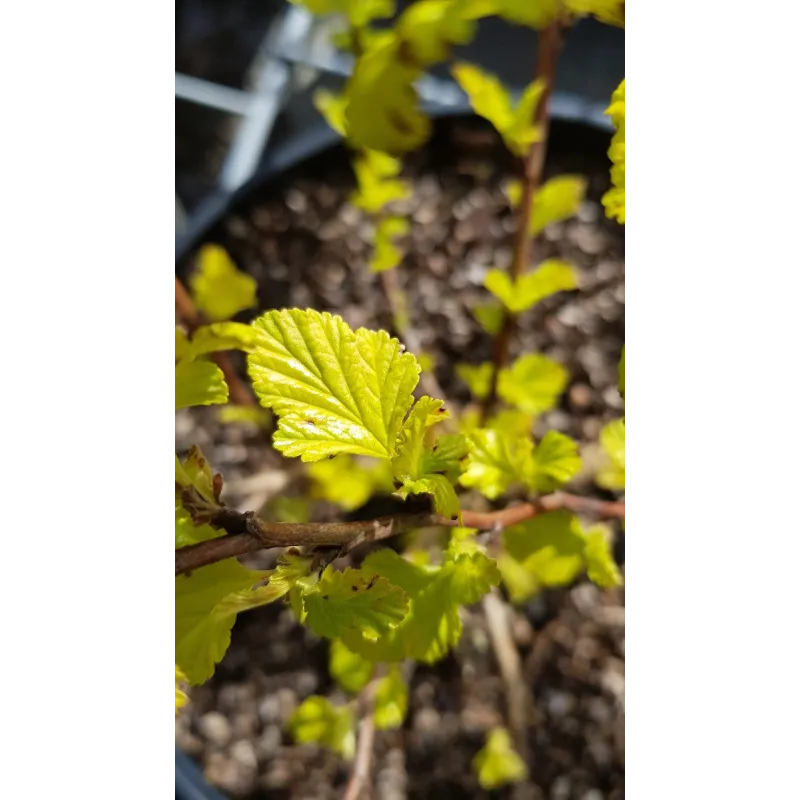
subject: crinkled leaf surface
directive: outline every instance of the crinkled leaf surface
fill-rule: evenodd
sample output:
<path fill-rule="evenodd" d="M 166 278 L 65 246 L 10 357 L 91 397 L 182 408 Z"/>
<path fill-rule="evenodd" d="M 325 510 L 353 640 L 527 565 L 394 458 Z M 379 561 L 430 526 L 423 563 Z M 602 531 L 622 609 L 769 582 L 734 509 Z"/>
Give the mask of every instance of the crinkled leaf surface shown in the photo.
<path fill-rule="evenodd" d="M 313 632 L 321 637 L 336 638 L 354 630 L 369 639 L 375 639 L 392 630 L 404 617 L 408 610 L 408 599 L 403 589 L 380 577 L 371 582 L 366 581 L 360 570 L 348 568 L 343 572 L 334 571 L 331 567 L 327 567 L 315 587 L 303 595 L 303 604 L 306 614 L 306 622 Z"/>
<path fill-rule="evenodd" d="M 346 453 L 391 459 L 404 417 L 412 402 L 412 393 L 418 381 L 420 367 L 413 355 L 403 352 L 400 343 L 383 331 L 351 330 L 341 317 L 310 310 L 290 310 L 267 312 L 253 323 L 257 333 L 255 350 L 248 357 L 249 370 L 259 401 L 279 415 L 279 426 L 274 438 L 275 447 L 287 456 L 300 456 L 303 461 L 317 461 L 327 456 Z"/>

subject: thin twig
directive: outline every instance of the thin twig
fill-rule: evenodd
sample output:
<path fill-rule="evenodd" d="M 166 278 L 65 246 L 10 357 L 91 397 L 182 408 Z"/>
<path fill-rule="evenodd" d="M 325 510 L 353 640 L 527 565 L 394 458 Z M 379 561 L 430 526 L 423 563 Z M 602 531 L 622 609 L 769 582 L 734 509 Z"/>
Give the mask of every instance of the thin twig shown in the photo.
<path fill-rule="evenodd" d="M 549 102 L 555 81 L 556 67 L 562 40 L 561 22 L 557 21 L 540 31 L 536 65 L 536 77 L 544 80 L 544 88 L 534 114 L 534 124 L 541 128 L 541 138 L 532 144 L 523 164 L 522 193 L 517 214 L 517 227 L 512 261 L 510 271 L 512 281 L 518 279 L 531 262 L 533 239 L 528 232 L 535 194 L 541 183 L 549 133 Z M 493 365 L 489 392 L 481 407 L 481 422 L 485 421 L 497 401 L 497 389 L 499 374 L 507 362 L 511 340 L 516 328 L 516 316 L 506 310 L 501 330 L 494 340 Z"/>
<path fill-rule="evenodd" d="M 371 769 L 374 747 L 375 731 L 374 706 L 377 689 L 382 676 L 377 670 L 374 676 L 360 694 L 359 698 L 363 709 L 359 730 L 353 769 L 343 796 L 343 800 L 359 800 L 364 790 L 370 783 Z"/>
<path fill-rule="evenodd" d="M 461 522 L 432 514 L 399 514 L 367 521 L 298 523 L 264 521 L 253 512 L 241 512 L 222 507 L 202 519 L 227 534 L 221 537 L 176 549 L 176 576 L 225 559 L 276 547 L 339 547 L 347 551 L 366 543 L 384 540 L 410 529 L 438 526 L 453 527 L 462 524 L 467 527 L 496 532 L 546 512 L 562 509 L 603 518 L 625 518 L 625 501 L 606 501 L 555 492 L 530 502 L 493 512 L 462 511 Z"/>
<path fill-rule="evenodd" d="M 511 622 L 508 607 L 496 589 L 485 595 L 482 601 L 490 635 L 506 690 L 509 726 L 516 749 L 522 759 L 528 764 L 529 752 L 527 733 L 530 705 L 530 694 L 523 677 L 521 660 L 511 632 Z"/>
<path fill-rule="evenodd" d="M 236 405 L 247 406 L 257 406 L 254 396 L 248 387 L 238 375 L 226 352 L 217 352 L 210 355 L 222 371 L 229 389 L 231 399 Z M 175 282 L 175 294 L 176 310 L 179 317 L 186 327 L 190 335 L 203 323 L 203 319 L 186 289 L 176 275 Z"/>

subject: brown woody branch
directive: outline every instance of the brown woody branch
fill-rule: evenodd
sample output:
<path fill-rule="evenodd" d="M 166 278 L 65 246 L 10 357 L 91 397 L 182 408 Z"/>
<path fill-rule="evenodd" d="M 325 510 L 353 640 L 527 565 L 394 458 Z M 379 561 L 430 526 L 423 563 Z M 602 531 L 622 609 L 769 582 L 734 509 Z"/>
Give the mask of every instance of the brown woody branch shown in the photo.
<path fill-rule="evenodd" d="M 211 357 L 222 371 L 230 392 L 231 399 L 236 405 L 249 406 L 255 406 L 256 402 L 253 394 L 237 373 L 227 354 L 223 352 L 211 353 Z M 179 317 L 186 327 L 190 336 L 204 321 L 186 289 L 176 275 L 175 282 L 175 296 L 176 310 Z"/>
<path fill-rule="evenodd" d="M 292 523 L 270 522 L 262 520 L 253 512 L 242 513 L 228 508 L 219 509 L 203 519 L 216 528 L 227 532 L 225 536 L 176 549 L 175 575 L 179 575 L 222 560 L 276 547 L 338 547 L 344 554 L 365 543 L 381 541 L 411 529 L 436 526 L 455 527 L 459 525 L 485 531 L 498 531 L 546 512 L 561 509 L 603 518 L 625 518 L 625 501 L 606 501 L 555 492 L 530 502 L 493 512 L 463 511 L 461 522 L 432 514 L 400 514 L 367 521 L 346 522 Z"/>
<path fill-rule="evenodd" d="M 522 177 L 522 192 L 518 210 L 518 220 L 510 275 L 513 281 L 519 278 L 531 261 L 533 240 L 529 232 L 529 228 L 535 194 L 541 184 L 549 130 L 549 101 L 555 83 L 556 67 L 562 41 L 562 29 L 560 21 L 556 21 L 541 31 L 537 55 L 536 76 L 544 81 L 544 88 L 534 114 L 534 124 L 541 129 L 541 138 L 533 143 L 524 161 Z M 489 392 L 481 407 L 481 418 L 484 423 L 497 400 L 497 390 L 499 374 L 507 362 L 510 346 L 516 327 L 516 316 L 506 309 L 502 327 L 494 340 L 493 365 Z"/>

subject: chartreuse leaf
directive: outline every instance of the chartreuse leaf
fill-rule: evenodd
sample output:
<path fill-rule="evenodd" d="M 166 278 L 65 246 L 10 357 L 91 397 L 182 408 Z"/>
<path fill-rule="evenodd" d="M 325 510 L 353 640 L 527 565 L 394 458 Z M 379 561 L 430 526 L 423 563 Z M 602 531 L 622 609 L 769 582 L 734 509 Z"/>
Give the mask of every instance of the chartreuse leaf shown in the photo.
<path fill-rule="evenodd" d="M 351 195 L 351 203 L 369 213 L 376 213 L 392 202 L 406 198 L 410 195 L 410 185 L 405 181 L 397 179 L 402 167 L 401 161 L 385 153 L 374 150 L 366 150 L 355 159 L 353 165 L 359 189 Z"/>
<path fill-rule="evenodd" d="M 391 17 L 395 11 L 395 0 L 291 0 L 294 4 L 304 6 L 314 14 L 345 14 L 350 24 L 356 27 L 362 27 L 377 18 Z"/>
<path fill-rule="evenodd" d="M 238 270 L 225 250 L 220 245 L 208 244 L 202 247 L 199 254 L 197 271 L 191 276 L 190 283 L 195 304 L 206 316 L 215 321 L 221 321 L 229 319 L 241 311 L 256 306 L 257 283 L 252 277 Z"/>
<path fill-rule="evenodd" d="M 431 449 L 423 451 L 420 462 L 420 471 L 422 475 L 437 473 L 446 475 L 450 479 L 455 480 L 461 472 L 461 463 L 468 454 L 470 449 L 469 439 L 464 434 L 447 434 L 439 437 Z"/>
<path fill-rule="evenodd" d="M 614 491 L 624 490 L 625 486 L 625 428 L 624 421 L 620 419 L 609 423 L 600 431 L 600 442 L 605 455 L 605 461 L 597 473 L 596 481 L 599 486 Z"/>
<path fill-rule="evenodd" d="M 591 14 L 604 23 L 624 28 L 625 18 L 624 9 L 625 5 L 624 0 L 563 0 L 565 8 L 577 16 Z"/>
<path fill-rule="evenodd" d="M 272 421 L 271 415 L 266 409 L 256 406 L 228 405 L 218 410 L 216 417 L 219 422 L 225 424 L 241 424 L 252 425 L 262 430 L 266 431 L 270 429 Z"/>
<path fill-rule="evenodd" d="M 376 641 L 371 641 L 358 634 L 352 634 L 345 640 L 348 647 L 373 661 L 397 662 L 409 658 L 426 663 L 433 663 L 441 659 L 459 640 L 462 628 L 459 606 L 476 602 L 488 588 L 499 583 L 500 574 L 494 561 L 481 552 L 458 554 L 438 567 L 413 564 L 387 548 L 368 555 L 361 569 L 365 576 L 380 575 L 403 589 L 409 598 L 409 611 L 401 623 L 389 634 Z"/>
<path fill-rule="evenodd" d="M 220 477 L 217 478 L 217 486 L 215 486 L 215 479 L 209 463 L 198 446 L 192 445 L 183 463 L 178 462 L 176 455 L 176 482 L 184 488 L 193 487 L 210 503 L 218 503 L 221 489 Z"/>
<path fill-rule="evenodd" d="M 410 5 L 403 13 L 398 21 L 396 29 L 398 37 L 404 46 L 403 54 L 405 58 L 422 68 L 426 68 L 438 62 L 448 59 L 453 45 L 467 44 L 475 35 L 475 23 L 468 11 L 469 5 L 475 0 L 428 0 Z"/>
<path fill-rule="evenodd" d="M 490 388 L 493 365 L 491 362 L 485 362 L 476 366 L 465 364 L 456 365 L 455 371 L 457 376 L 468 385 L 472 394 L 476 399 L 481 400 L 488 396 Z"/>
<path fill-rule="evenodd" d="M 468 434 L 473 445 L 466 463 L 466 470 L 459 480 L 462 485 L 476 489 L 490 499 L 495 499 L 505 492 L 516 483 L 530 483 L 534 468 L 532 441 L 528 438 L 513 438 L 500 431 L 492 429 L 477 429 Z"/>
<path fill-rule="evenodd" d="M 587 185 L 585 178 L 574 175 L 561 175 L 553 178 L 544 183 L 534 196 L 529 229 L 531 235 L 536 235 L 550 224 L 568 219 L 576 213 L 585 196 Z M 517 207 L 520 201 L 522 192 L 521 183 L 515 180 L 508 183 L 505 188 L 511 207 Z"/>
<path fill-rule="evenodd" d="M 477 774 L 478 780 L 482 788 L 489 791 L 510 783 L 515 783 L 525 779 L 528 774 L 526 765 L 513 746 L 510 734 L 503 728 L 498 727 L 489 732 L 486 743 L 473 759 L 473 767 Z"/>
<path fill-rule="evenodd" d="M 408 704 L 408 687 L 404 680 L 398 666 L 393 666 L 389 670 L 387 675 L 379 681 L 376 691 L 374 705 L 374 717 L 376 728 L 380 730 L 396 729 L 401 726 L 406 716 Z"/>
<path fill-rule="evenodd" d="M 444 402 L 423 396 L 416 402 L 404 424 L 398 441 L 397 453 L 391 462 L 396 483 L 400 484 L 395 493 L 404 499 L 410 494 L 432 494 L 436 513 L 453 519 L 459 515 L 459 502 L 448 473 L 458 475 L 459 460 L 465 456 L 468 444 L 464 437 L 442 437 L 441 444 L 444 449 L 439 453 L 439 441 L 432 447 L 427 447 L 425 441 L 427 429 L 450 415 L 441 408 Z"/>
<path fill-rule="evenodd" d="M 403 253 L 394 242 L 394 237 L 403 236 L 409 232 L 409 222 L 403 217 L 385 217 L 378 222 L 375 237 L 375 247 L 369 264 L 371 272 L 380 272 L 394 268 L 402 261 Z"/>
<path fill-rule="evenodd" d="M 335 504 L 347 512 L 360 507 L 377 492 L 393 492 L 392 472 L 389 462 L 379 460 L 368 466 L 362 464 L 357 460 L 345 454 L 311 464 L 307 468 L 307 474 L 311 481 L 310 495 L 315 499 L 325 500 Z"/>
<path fill-rule="evenodd" d="M 331 643 L 329 654 L 329 671 L 332 678 L 346 691 L 353 694 L 358 693 L 369 681 L 374 669 L 372 662 L 349 650 L 341 640 L 335 638 Z"/>
<path fill-rule="evenodd" d="M 347 134 L 346 127 L 345 111 L 348 101 L 346 95 L 342 94 L 337 95 L 327 90 L 321 89 L 315 92 L 313 96 L 313 102 L 315 106 L 325 119 L 329 126 L 340 135 L 346 138 Z"/>
<path fill-rule="evenodd" d="M 623 79 L 613 94 L 611 103 L 606 112 L 611 118 L 616 130 L 611 142 L 608 154 L 612 164 L 610 174 L 612 186 L 603 196 L 602 203 L 605 208 L 607 216 L 616 220 L 621 224 L 625 224 L 625 83 Z"/>
<path fill-rule="evenodd" d="M 249 372 L 261 404 L 272 409 L 280 418 L 274 438 L 275 447 L 287 456 L 299 456 L 306 462 L 318 461 L 327 456 L 347 453 L 389 459 L 394 455 L 396 440 L 406 413 L 412 402 L 412 392 L 418 381 L 420 367 L 413 355 L 403 352 L 400 343 L 383 331 L 351 330 L 341 317 L 310 310 L 269 311 L 253 323 L 257 336 L 255 349 L 248 357 Z"/>
<path fill-rule="evenodd" d="M 494 268 L 487 273 L 484 283 L 487 289 L 499 299 L 510 312 L 517 314 L 533 306 L 542 300 L 559 292 L 577 288 L 577 277 L 573 268 L 565 262 L 553 259 L 544 262 L 534 270 L 514 280 L 504 271 Z"/>
<path fill-rule="evenodd" d="M 350 760 L 355 752 L 355 716 L 350 706 L 336 707 L 326 698 L 321 696 L 310 696 L 294 711 L 287 724 L 296 742 L 303 744 L 316 743 L 333 751 Z"/>
<path fill-rule="evenodd" d="M 177 665 L 175 667 L 175 704 L 176 716 L 179 709 L 185 705 L 188 699 L 186 694 L 180 688 L 179 684 L 186 681 L 186 677 Z"/>
<path fill-rule="evenodd" d="M 175 333 L 175 358 L 176 364 L 185 355 L 189 347 L 189 341 L 187 335 L 180 327 L 176 326 Z"/>
<path fill-rule="evenodd" d="M 497 335 L 502 328 L 504 317 L 504 311 L 503 306 L 494 302 L 475 305 L 472 309 L 474 316 L 485 332 L 493 336 Z"/>
<path fill-rule="evenodd" d="M 562 433 L 550 430 L 546 433 L 536 445 L 533 454 L 534 467 L 532 487 L 542 493 L 551 492 L 570 481 L 581 469 L 581 460 L 578 454 L 578 444 L 574 440 Z"/>
<path fill-rule="evenodd" d="M 546 513 L 503 531 L 504 553 L 498 558 L 498 564 L 512 601 L 521 602 L 548 587 L 565 586 L 574 581 L 584 569 L 591 570 L 589 578 L 604 586 L 617 585 L 622 581 L 611 556 L 609 541 L 601 525 L 584 531 L 578 518 L 566 511 L 559 510 Z"/>
<path fill-rule="evenodd" d="M 562 13 L 563 9 L 561 4 L 562 0 L 537 0 L 533 2 L 529 0 L 488 0 L 492 8 L 491 12 L 515 24 L 525 25 L 534 29 L 540 30 L 552 22 Z"/>
<path fill-rule="evenodd" d="M 584 556 L 586 563 L 587 575 L 592 582 L 604 588 L 622 585 L 622 575 L 613 558 L 610 542 L 611 536 L 609 528 L 598 523 L 585 531 L 585 545 Z"/>
<path fill-rule="evenodd" d="M 196 525 L 189 514 L 182 506 L 178 498 L 176 500 L 176 510 L 175 543 L 176 549 L 203 541 L 209 540 L 224 535 L 224 531 L 214 529 L 209 524 Z"/>
<path fill-rule="evenodd" d="M 420 111 L 418 97 L 413 85 L 422 72 L 419 64 L 409 62 L 410 48 L 391 30 L 370 36 L 361 55 L 357 60 L 346 87 L 348 101 L 345 111 L 345 124 L 350 142 L 358 148 L 379 151 L 394 155 L 399 155 L 419 147 L 430 135 L 431 123 L 428 117 Z"/>
<path fill-rule="evenodd" d="M 545 412 L 553 408 L 566 387 L 568 379 L 568 371 L 561 365 L 542 354 L 527 354 L 518 358 L 509 369 L 502 370 L 498 379 L 498 395 L 506 402 L 524 412 L 535 415 Z"/>
<path fill-rule="evenodd" d="M 503 139 L 506 146 L 514 155 L 523 156 L 533 143 L 542 139 L 542 127 L 533 123 L 535 111 L 544 89 L 544 83 L 538 80 L 526 87 L 518 104 L 514 106 L 509 92 L 496 77 L 471 64 L 460 62 L 451 67 L 452 75 L 469 98 L 471 106 L 476 113 L 491 122 Z"/>
<path fill-rule="evenodd" d="M 203 567 L 193 572 L 190 576 L 182 575 L 175 578 L 175 614 L 176 660 L 180 664 L 190 683 L 195 685 L 205 682 L 213 673 L 215 666 L 222 658 L 230 643 L 230 631 L 235 620 L 236 612 L 228 608 L 217 607 L 230 595 L 249 590 L 262 578 L 262 574 L 247 569 L 234 559 L 227 560 Z"/>
<path fill-rule="evenodd" d="M 209 361 L 202 360 L 183 360 L 178 363 L 175 370 L 175 396 L 176 410 L 192 406 L 218 404 L 228 402 L 228 387 L 221 369 L 215 364 Z"/>
<path fill-rule="evenodd" d="M 312 562 L 312 557 L 286 549 L 281 556 L 276 568 L 271 571 L 268 584 L 276 594 L 276 599 L 285 595 L 300 581 L 309 575 Z"/>
<path fill-rule="evenodd" d="M 255 333 L 252 326 L 234 322 L 221 322 L 199 327 L 193 334 L 183 357 L 189 359 L 215 352 L 234 349 L 246 352 L 251 352 L 255 339 Z"/>
<path fill-rule="evenodd" d="M 408 610 L 408 600 L 404 591 L 380 576 L 368 582 L 360 571 L 348 568 L 343 572 L 334 571 L 330 566 L 325 569 L 316 586 L 303 594 L 303 604 L 306 614 L 306 623 L 317 636 L 331 638 L 341 637 L 348 632 L 356 631 L 369 639 L 376 639 L 392 630 L 404 617 Z"/>

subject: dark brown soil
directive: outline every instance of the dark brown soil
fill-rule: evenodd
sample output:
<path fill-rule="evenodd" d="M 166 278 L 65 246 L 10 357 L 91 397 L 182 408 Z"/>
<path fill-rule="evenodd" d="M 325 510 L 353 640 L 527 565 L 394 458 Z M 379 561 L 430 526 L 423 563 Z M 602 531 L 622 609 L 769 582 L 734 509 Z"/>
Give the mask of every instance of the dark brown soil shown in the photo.
<path fill-rule="evenodd" d="M 283 726 L 295 706 L 311 693 L 339 694 L 327 671 L 327 645 L 296 625 L 289 611 L 277 605 L 244 614 L 234 628 L 231 647 L 210 683 L 190 690 L 191 702 L 176 721 L 177 743 L 202 766 L 208 780 L 233 798 L 339 798 L 347 776 L 347 765 L 312 746 L 294 746 Z M 456 363 L 490 360 L 491 344 L 469 309 L 488 296 L 481 283 L 487 268 L 508 266 L 515 223 L 500 185 L 515 169 L 490 130 L 475 121 L 441 123 L 431 145 L 408 161 L 415 194 L 407 209 L 413 220 L 407 256 L 397 275 L 409 296 L 414 327 L 424 349 L 436 358 L 436 377 L 455 407 L 469 399 L 466 387 L 454 376 Z M 570 800 L 624 798 L 624 591 L 602 591 L 583 580 L 567 590 L 550 591 L 515 610 L 514 634 L 535 705 L 529 728 L 533 788 L 524 796 Z M 592 132 L 555 126 L 548 168 L 550 173 L 578 172 L 590 178 L 589 196 L 575 219 L 550 227 L 535 248 L 535 261 L 556 255 L 572 262 L 580 270 L 582 290 L 553 297 L 523 317 L 514 353 L 540 351 L 566 364 L 572 377 L 560 407 L 538 420 L 535 434 L 555 427 L 579 440 L 588 469 L 569 488 L 585 494 L 608 497 L 592 483 L 600 426 L 622 414 L 615 373 L 624 337 L 624 251 L 622 230 L 604 218 L 599 199 L 608 182 L 607 137 Z M 336 311 L 352 325 L 391 329 L 391 316 L 378 279 L 367 271 L 369 222 L 345 200 L 353 184 L 346 151 L 338 149 L 312 160 L 230 216 L 212 238 L 225 246 L 241 268 L 258 278 L 261 309 L 294 306 Z M 409 712 L 403 730 L 376 735 L 375 798 L 511 798 L 510 789 L 488 794 L 480 789 L 469 765 L 490 727 L 505 722 L 507 701 L 480 605 L 466 611 L 463 640 L 447 660 L 414 672 Z M 212 409 L 179 413 L 176 428 L 178 452 L 197 442 L 226 479 L 226 500 L 240 507 L 259 507 L 272 496 L 302 492 L 298 465 L 279 458 L 255 432 L 216 423 Z M 624 565 L 623 537 L 617 528 L 617 558 Z M 314 511 L 315 519 L 332 512 L 321 503 Z"/>

